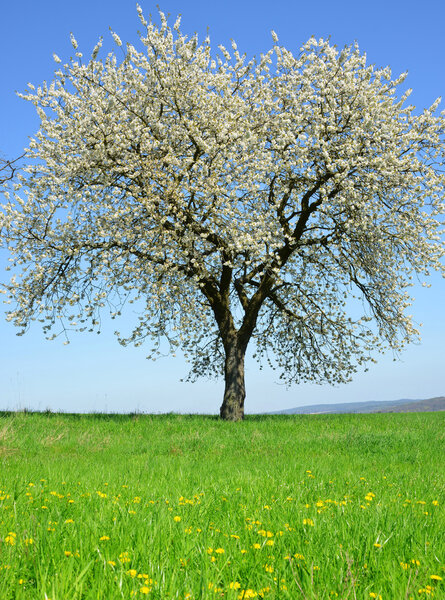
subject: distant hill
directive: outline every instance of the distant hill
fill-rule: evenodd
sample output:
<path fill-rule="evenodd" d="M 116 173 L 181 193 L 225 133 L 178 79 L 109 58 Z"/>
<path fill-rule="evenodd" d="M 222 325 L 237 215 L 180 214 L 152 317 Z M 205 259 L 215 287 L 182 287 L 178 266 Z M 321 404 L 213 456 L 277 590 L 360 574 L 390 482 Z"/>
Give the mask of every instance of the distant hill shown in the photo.
<path fill-rule="evenodd" d="M 267 414 L 331 414 L 354 413 L 378 413 L 401 412 L 416 412 L 439 411 L 445 411 L 445 396 L 421 400 L 402 399 L 393 401 L 379 401 L 359 402 L 335 404 L 323 404 L 299 407 L 272 412 Z"/>

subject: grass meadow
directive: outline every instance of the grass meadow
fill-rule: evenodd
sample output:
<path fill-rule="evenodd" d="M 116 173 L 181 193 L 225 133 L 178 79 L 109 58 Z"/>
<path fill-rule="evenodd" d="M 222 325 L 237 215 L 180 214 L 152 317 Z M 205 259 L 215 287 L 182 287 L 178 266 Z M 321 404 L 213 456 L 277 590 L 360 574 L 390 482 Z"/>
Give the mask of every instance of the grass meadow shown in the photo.
<path fill-rule="evenodd" d="M 229 423 L 210 416 L 152 415 L 72 415 L 0 412 L 0 600 L 225 599 L 229 600 L 266 599 L 358 599 L 405 600 L 423 598 L 445 599 L 445 413 L 344 415 L 248 416 L 243 422 Z"/>

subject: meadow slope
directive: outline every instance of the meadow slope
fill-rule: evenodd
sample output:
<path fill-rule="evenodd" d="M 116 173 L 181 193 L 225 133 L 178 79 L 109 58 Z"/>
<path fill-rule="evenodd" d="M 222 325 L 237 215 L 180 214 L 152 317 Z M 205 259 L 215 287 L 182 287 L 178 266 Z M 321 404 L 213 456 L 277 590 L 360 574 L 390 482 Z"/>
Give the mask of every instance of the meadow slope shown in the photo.
<path fill-rule="evenodd" d="M 0 596 L 1 600 L 195 599 L 358 599 L 405 600 L 421 598 L 445 599 L 445 413 L 402 414 L 248 416 L 243 422 L 229 423 L 210 416 L 150 415 L 81 415 L 0 413 Z"/>

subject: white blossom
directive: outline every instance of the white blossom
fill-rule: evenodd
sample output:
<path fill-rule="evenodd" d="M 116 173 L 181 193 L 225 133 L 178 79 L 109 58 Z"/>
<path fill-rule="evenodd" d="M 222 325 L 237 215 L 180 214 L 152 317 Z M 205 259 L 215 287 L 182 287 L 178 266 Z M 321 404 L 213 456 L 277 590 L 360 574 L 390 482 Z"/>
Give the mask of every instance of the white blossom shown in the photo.
<path fill-rule="evenodd" d="M 122 46 L 122 42 L 120 38 L 117 33 L 116 33 L 112 31 L 111 30 L 111 34 L 115 42 L 119 47 Z"/>
<path fill-rule="evenodd" d="M 73 34 L 72 32 L 70 35 L 70 40 L 73 48 L 76 49 L 78 48 L 78 43 Z"/>

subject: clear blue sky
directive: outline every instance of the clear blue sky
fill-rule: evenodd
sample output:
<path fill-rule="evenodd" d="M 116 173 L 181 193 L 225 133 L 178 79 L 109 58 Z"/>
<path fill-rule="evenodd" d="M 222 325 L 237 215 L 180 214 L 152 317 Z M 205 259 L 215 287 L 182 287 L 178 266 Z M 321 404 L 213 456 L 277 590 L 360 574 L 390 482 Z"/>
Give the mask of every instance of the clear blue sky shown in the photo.
<path fill-rule="evenodd" d="M 412 102 L 419 110 L 430 105 L 437 96 L 445 96 L 445 42 L 444 38 L 445 6 L 442 1 L 376 0 L 366 2 L 319 0 L 315 2 L 295 0 L 227 0 L 223 2 L 159 0 L 160 8 L 174 17 L 182 13 L 182 31 L 189 33 L 198 32 L 201 38 L 209 31 L 213 46 L 233 40 L 250 56 L 268 50 L 271 44 L 270 29 L 276 30 L 281 44 L 295 51 L 311 36 L 331 37 L 331 41 L 341 47 L 356 40 L 370 62 L 382 66 L 390 65 L 394 74 L 409 70 L 407 86 L 413 88 Z M 107 322 L 101 335 L 73 333 L 70 345 L 64 347 L 62 338 L 48 342 L 36 323 L 24 337 L 17 337 L 13 326 L 5 322 L 0 305 L 0 410 L 24 408 L 72 411 L 219 412 L 224 383 L 199 380 L 191 385 L 178 381 L 187 374 L 187 364 L 180 358 L 164 358 L 155 363 L 145 360 L 144 348 L 120 347 L 112 333 L 115 327 Z M 55 66 L 52 57 L 53 51 L 65 61 L 73 53 L 68 36 L 72 30 L 85 56 L 91 51 L 100 34 L 107 39 L 109 26 L 125 41 L 136 41 L 139 22 L 133 0 L 78 0 L 74 2 L 22 0 L 2 3 L 0 24 L 0 153 L 10 158 L 19 155 L 39 125 L 33 106 L 15 96 L 15 90 L 23 90 L 28 82 L 37 84 L 51 79 Z M 277 384 L 278 375 L 268 370 L 260 371 L 254 362 L 247 363 L 247 412 L 261 412 L 317 403 L 430 397 L 445 394 L 444 359 L 445 319 L 445 281 L 439 276 L 433 276 L 431 289 L 414 288 L 416 301 L 411 311 L 422 326 L 422 343 L 405 351 L 400 362 L 393 362 L 391 356 L 385 356 L 365 374 L 357 374 L 352 383 L 338 387 L 302 385 L 289 389 Z M 144 13 L 157 15 L 156 2 L 140 0 Z M 0 278 L 4 280 L 5 251 L 0 250 Z"/>

